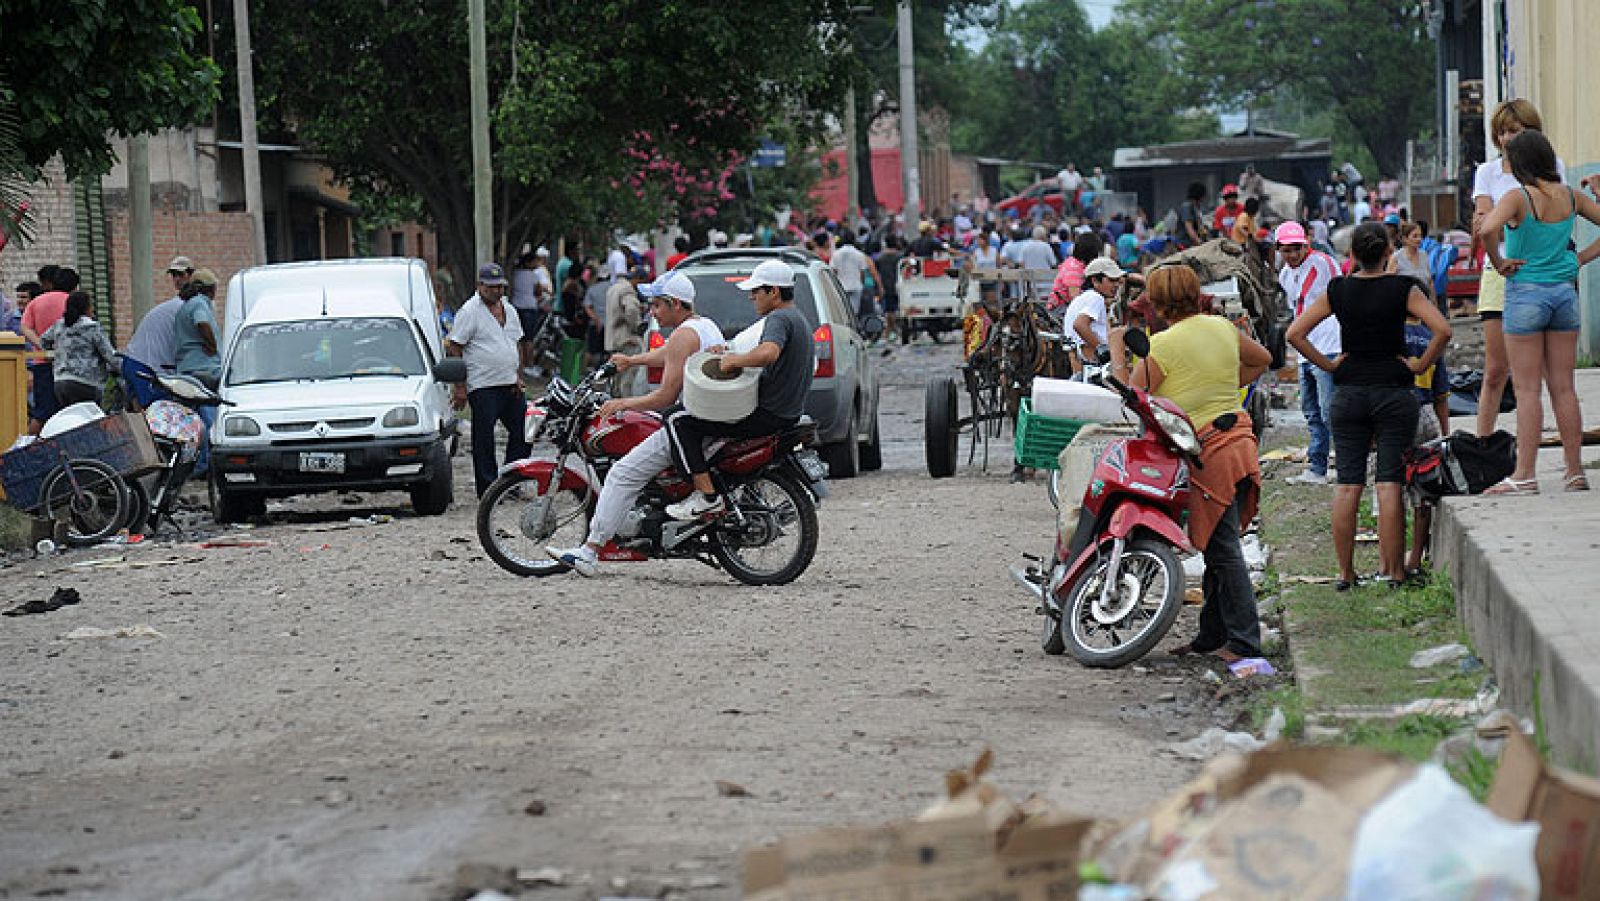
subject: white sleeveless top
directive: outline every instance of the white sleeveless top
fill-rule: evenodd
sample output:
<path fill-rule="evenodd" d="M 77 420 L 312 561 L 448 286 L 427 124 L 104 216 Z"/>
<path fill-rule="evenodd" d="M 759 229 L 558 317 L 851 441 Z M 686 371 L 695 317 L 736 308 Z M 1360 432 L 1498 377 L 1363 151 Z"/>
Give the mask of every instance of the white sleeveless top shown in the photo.
<path fill-rule="evenodd" d="M 700 340 L 699 350 L 706 350 L 712 347 L 727 343 L 720 327 L 713 321 L 705 317 L 697 316 L 681 323 L 680 328 L 686 327 L 696 332 Z"/>

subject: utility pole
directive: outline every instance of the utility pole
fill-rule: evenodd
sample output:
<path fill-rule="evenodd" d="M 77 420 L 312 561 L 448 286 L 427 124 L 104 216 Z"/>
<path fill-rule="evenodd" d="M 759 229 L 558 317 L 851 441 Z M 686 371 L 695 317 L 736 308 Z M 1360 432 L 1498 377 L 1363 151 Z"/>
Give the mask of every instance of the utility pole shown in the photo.
<path fill-rule="evenodd" d="M 845 215 L 847 229 L 854 235 L 853 229 L 859 213 L 859 199 L 860 173 L 858 169 L 859 154 L 857 150 L 857 125 L 855 88 L 852 84 L 847 91 L 844 119 L 844 135 L 847 148 L 845 156 L 847 176 L 847 203 Z"/>
<path fill-rule="evenodd" d="M 137 326 L 153 306 L 153 223 L 150 187 L 149 152 L 147 134 L 129 135 L 127 163 L 129 208 L 130 271 L 132 294 L 132 325 Z"/>
<path fill-rule="evenodd" d="M 912 30 L 912 12 L 909 0 L 900 0 L 898 7 L 898 32 L 900 108 L 901 162 L 904 196 L 904 214 L 907 234 L 915 234 L 921 217 L 920 187 L 920 167 L 915 89 L 915 72 Z"/>
<path fill-rule="evenodd" d="M 486 23 L 485 0 L 468 0 L 469 12 L 470 84 L 473 175 L 473 212 L 475 260 L 471 264 L 471 268 L 493 259 L 492 206 L 492 171 L 491 167 L 486 64 Z"/>
<path fill-rule="evenodd" d="M 246 208 L 252 222 L 252 256 L 255 266 L 267 263 L 265 230 L 253 74 L 253 63 L 249 21 L 248 0 L 233 0 L 234 13 L 242 147 Z"/>

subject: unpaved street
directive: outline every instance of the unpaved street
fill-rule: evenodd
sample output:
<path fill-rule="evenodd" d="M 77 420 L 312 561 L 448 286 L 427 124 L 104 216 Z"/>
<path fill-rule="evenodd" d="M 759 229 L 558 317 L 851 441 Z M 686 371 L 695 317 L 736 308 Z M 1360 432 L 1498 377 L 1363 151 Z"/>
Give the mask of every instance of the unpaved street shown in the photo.
<path fill-rule="evenodd" d="M 457 891 L 460 865 L 559 869 L 567 887 L 524 890 L 533 898 L 591 898 L 603 895 L 737 897 L 741 848 L 789 831 L 910 815 L 936 797 L 944 770 L 969 762 L 986 744 L 997 749 L 997 781 L 1016 796 L 1036 791 L 1086 813 L 1131 814 L 1186 780 L 1194 768 L 1158 751 L 1214 722 L 1199 666 L 1156 655 L 1140 671 L 1096 672 L 1039 652 L 1031 604 L 1005 573 L 1019 552 L 1045 550 L 1054 517 L 1040 484 L 1008 484 L 1009 454 L 1002 446 L 987 476 L 970 469 L 941 482 L 926 478 L 921 448 L 922 378 L 956 365 L 955 347 L 896 349 L 885 395 L 886 471 L 832 484 L 816 563 L 794 586 L 754 590 L 694 562 L 607 565 L 600 578 L 519 579 L 494 567 L 475 543 L 467 455 L 457 457 L 458 505 L 443 518 L 414 518 L 399 495 L 285 504 L 267 525 L 220 534 L 272 542 L 268 547 L 203 549 L 169 542 L 127 549 L 125 567 L 71 567 L 119 553 L 91 549 L 0 570 L 8 603 L 75 585 L 84 603 L 47 614 L 0 620 L 0 897 L 159 899 L 438 899 Z M 144 625 L 165 637 L 65 639 L 76 628 Z M 717 779 L 748 788 L 749 797 L 720 796 Z M 347 520 L 377 512 L 394 520 L 358 527 Z"/>

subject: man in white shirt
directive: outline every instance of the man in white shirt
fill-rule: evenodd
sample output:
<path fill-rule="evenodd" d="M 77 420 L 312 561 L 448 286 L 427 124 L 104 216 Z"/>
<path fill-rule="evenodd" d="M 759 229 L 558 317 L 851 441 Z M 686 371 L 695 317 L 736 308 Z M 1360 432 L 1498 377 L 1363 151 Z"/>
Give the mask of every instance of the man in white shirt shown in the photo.
<path fill-rule="evenodd" d="M 1031 239 L 1020 241 L 1014 252 L 1014 256 L 1020 268 L 1034 270 L 1043 270 L 1048 272 L 1048 276 L 1035 283 L 1036 296 L 1040 298 L 1047 297 L 1052 286 L 1058 261 L 1055 251 L 1048 242 L 1049 232 L 1044 226 L 1034 226 Z"/>
<path fill-rule="evenodd" d="M 610 278 L 615 279 L 624 277 L 629 269 L 629 254 L 619 246 L 611 250 L 607 258 L 607 270 Z"/>
<path fill-rule="evenodd" d="M 1114 259 L 1101 257 L 1090 262 L 1084 273 L 1084 282 L 1087 288 L 1079 293 L 1067 307 L 1063 317 L 1063 324 L 1069 341 L 1074 343 L 1078 359 L 1074 364 L 1074 369 L 1081 369 L 1081 364 L 1097 363 L 1099 349 L 1107 345 L 1109 328 L 1107 298 L 1114 295 L 1126 275 Z"/>
<path fill-rule="evenodd" d="M 882 284 L 872 260 L 856 247 L 852 236 L 847 231 L 839 235 L 839 245 L 832 255 L 829 263 L 836 272 L 841 286 L 847 295 L 851 311 L 857 317 L 857 321 L 874 311 L 868 306 L 863 308 L 864 274 L 870 271 L 876 284 Z"/>
<path fill-rule="evenodd" d="M 495 423 L 503 425 L 507 432 L 505 462 L 511 462 L 527 457 L 532 451 L 525 437 L 526 398 L 519 380 L 519 342 L 523 334 L 518 317 L 504 298 L 508 285 L 502 266 L 487 262 L 479 268 L 477 292 L 457 311 L 453 327 L 445 345 L 447 355 L 464 357 L 467 369 L 467 383 L 454 386 L 455 408 L 471 407 L 471 443 L 476 493 L 480 497 L 499 474 L 495 458 Z"/>
<path fill-rule="evenodd" d="M 1279 273 L 1279 280 L 1296 318 L 1319 296 L 1326 293 L 1328 284 L 1339 275 L 1338 265 L 1328 254 L 1310 248 L 1304 228 L 1299 223 L 1291 221 L 1280 225 L 1275 235 L 1276 247 L 1286 263 Z M 1328 469 L 1331 444 L 1331 406 L 1335 389 L 1333 375 L 1302 359 L 1300 366 L 1301 406 L 1311 434 L 1306 471 L 1288 481 L 1307 484 L 1326 484 L 1330 474 Z M 1331 360 L 1343 351 L 1338 319 L 1330 315 L 1309 334 L 1308 341 Z"/>
<path fill-rule="evenodd" d="M 174 296 L 150 309 L 139 323 L 123 355 L 121 372 L 140 407 L 147 407 L 156 400 L 166 398 L 168 394 L 160 386 L 139 373 L 155 374 L 160 371 L 174 372 L 176 364 L 176 318 L 184 303 L 181 290 L 195 270 L 188 257 L 178 256 L 173 259 L 167 270 L 175 291 Z"/>

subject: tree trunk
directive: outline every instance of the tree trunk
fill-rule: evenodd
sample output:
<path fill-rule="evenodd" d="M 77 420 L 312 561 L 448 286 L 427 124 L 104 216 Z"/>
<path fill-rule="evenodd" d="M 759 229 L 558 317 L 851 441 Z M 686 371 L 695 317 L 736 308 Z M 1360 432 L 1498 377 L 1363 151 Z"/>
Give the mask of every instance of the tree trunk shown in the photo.
<path fill-rule="evenodd" d="M 858 167 L 858 194 L 856 201 L 863 214 L 870 210 L 876 211 L 878 204 L 873 177 L 872 154 L 870 142 L 871 127 L 874 120 L 870 91 L 857 91 L 856 108 L 856 144 L 847 164 Z"/>

